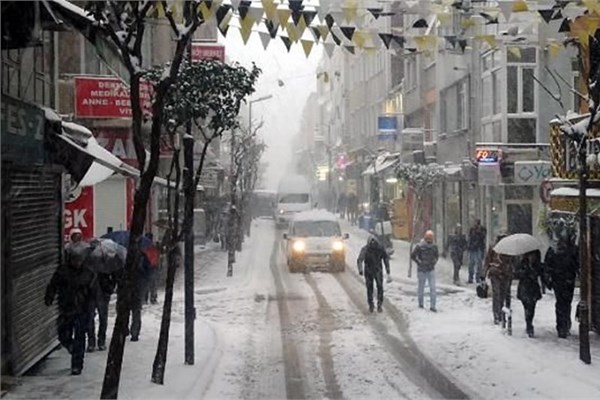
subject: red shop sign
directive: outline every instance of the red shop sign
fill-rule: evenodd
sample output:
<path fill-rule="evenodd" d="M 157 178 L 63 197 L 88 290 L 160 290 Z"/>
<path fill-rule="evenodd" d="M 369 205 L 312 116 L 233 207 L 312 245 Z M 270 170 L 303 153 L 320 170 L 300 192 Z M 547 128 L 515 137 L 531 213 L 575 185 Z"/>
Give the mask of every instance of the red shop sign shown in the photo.
<path fill-rule="evenodd" d="M 66 241 L 70 240 L 69 235 L 70 230 L 74 228 L 80 228 L 84 239 L 91 239 L 94 235 L 94 186 L 88 187 L 77 187 L 74 192 L 70 193 L 65 199 L 64 220 L 64 233 Z"/>
<path fill-rule="evenodd" d="M 209 60 L 217 60 L 223 62 L 225 61 L 225 47 L 221 45 L 209 44 L 192 43 L 192 61 Z"/>
<path fill-rule="evenodd" d="M 113 77 L 75 77 L 75 117 L 103 118 L 129 118 L 132 116 L 130 92 L 120 79 Z M 144 113 L 151 113 L 152 101 L 152 94 L 151 85 L 146 82 L 141 82 L 140 87 L 140 94 L 142 105 L 142 109 Z"/>

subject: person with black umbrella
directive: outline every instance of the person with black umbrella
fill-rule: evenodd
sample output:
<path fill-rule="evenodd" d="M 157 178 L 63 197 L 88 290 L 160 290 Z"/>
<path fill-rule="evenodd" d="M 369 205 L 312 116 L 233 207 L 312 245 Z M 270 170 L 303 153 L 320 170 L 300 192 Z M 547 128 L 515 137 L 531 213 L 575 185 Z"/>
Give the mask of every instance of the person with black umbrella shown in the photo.
<path fill-rule="evenodd" d="M 71 355 L 71 375 L 80 375 L 83 368 L 85 350 L 86 332 L 88 328 L 89 308 L 93 294 L 93 290 L 96 280 L 96 275 L 89 267 L 87 258 L 90 252 L 89 245 L 82 240 L 82 233 L 80 229 L 75 228 L 70 231 L 71 242 L 65 246 L 64 262 L 59 265 L 46 289 L 45 304 L 49 306 L 53 304 L 54 298 L 58 296 L 58 303 L 59 315 L 57 321 L 58 338 L 62 346 L 68 350 Z"/>

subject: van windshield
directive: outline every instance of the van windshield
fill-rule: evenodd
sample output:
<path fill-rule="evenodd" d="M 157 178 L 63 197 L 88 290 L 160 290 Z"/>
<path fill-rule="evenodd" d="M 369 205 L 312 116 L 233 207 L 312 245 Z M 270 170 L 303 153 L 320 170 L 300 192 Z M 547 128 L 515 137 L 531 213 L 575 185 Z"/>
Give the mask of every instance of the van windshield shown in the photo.
<path fill-rule="evenodd" d="M 320 237 L 341 236 L 341 231 L 338 223 L 333 221 L 296 221 L 293 226 L 293 235 L 299 237 Z"/>
<path fill-rule="evenodd" d="M 308 203 L 309 201 L 309 195 L 306 193 L 302 194 L 286 194 L 281 196 L 279 200 L 279 203 Z"/>

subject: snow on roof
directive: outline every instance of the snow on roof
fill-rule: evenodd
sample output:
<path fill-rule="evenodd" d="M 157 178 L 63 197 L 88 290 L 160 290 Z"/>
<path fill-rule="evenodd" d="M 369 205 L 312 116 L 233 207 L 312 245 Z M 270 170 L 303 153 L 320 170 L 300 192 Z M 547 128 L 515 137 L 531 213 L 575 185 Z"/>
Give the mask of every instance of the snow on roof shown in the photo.
<path fill-rule="evenodd" d="M 579 196 L 579 188 L 561 187 L 563 188 L 558 188 L 551 191 L 551 196 L 556 196 L 575 197 Z M 586 190 L 587 197 L 600 197 L 600 189 L 595 189 L 591 188 Z"/>
<path fill-rule="evenodd" d="M 338 222 L 337 216 L 330 212 L 326 210 L 322 209 L 315 209 L 296 213 L 294 216 L 294 221 L 331 221 Z"/>

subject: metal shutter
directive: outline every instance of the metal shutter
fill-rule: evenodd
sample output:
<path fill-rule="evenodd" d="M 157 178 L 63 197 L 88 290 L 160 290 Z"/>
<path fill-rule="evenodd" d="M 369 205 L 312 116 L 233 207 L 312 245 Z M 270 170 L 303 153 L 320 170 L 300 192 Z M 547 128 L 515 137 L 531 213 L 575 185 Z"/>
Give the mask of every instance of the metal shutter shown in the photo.
<path fill-rule="evenodd" d="M 22 169 L 11 168 L 9 172 L 10 176 L 10 196 L 8 200 L 8 248 L 9 256 L 8 273 L 10 296 L 9 313 L 11 344 L 11 370 L 14 375 L 20 375 L 46 354 L 56 345 L 56 329 L 55 324 L 57 313 L 56 307 L 47 307 L 44 303 L 45 288 L 61 260 L 62 242 L 61 228 L 62 224 L 61 174 L 50 168 Z"/>

